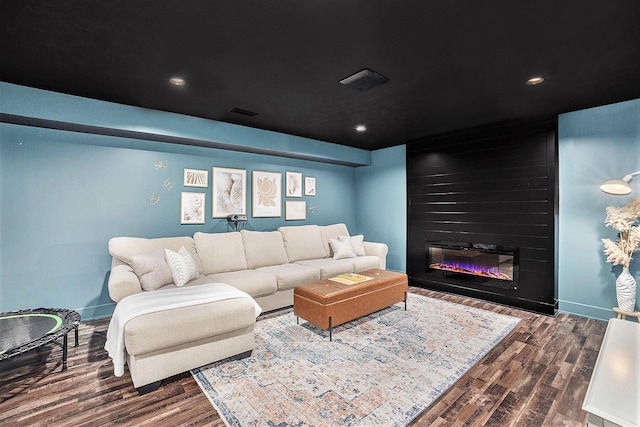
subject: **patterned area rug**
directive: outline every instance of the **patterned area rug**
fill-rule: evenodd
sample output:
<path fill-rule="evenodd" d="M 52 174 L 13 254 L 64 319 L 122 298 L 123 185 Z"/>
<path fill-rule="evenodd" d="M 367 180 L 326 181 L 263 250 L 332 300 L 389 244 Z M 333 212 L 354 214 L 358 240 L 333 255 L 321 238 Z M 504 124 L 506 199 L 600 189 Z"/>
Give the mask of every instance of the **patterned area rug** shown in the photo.
<path fill-rule="evenodd" d="M 512 330 L 521 319 L 409 293 L 407 312 L 402 303 L 333 329 L 333 342 L 329 342 L 328 333 L 300 319 L 299 326 L 292 311 L 270 318 L 259 319 L 256 325 L 256 348 L 251 357 L 237 361 L 222 361 L 191 371 L 194 377 L 228 426 L 405 426 L 418 416 Z"/>

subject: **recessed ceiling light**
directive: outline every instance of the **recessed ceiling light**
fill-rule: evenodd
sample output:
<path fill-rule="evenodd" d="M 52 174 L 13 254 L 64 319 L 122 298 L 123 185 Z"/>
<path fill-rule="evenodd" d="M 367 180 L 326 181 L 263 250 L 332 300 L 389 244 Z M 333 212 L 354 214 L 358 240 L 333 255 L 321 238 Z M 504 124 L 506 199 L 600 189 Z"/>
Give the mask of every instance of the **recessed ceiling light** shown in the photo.
<path fill-rule="evenodd" d="M 172 85 L 179 86 L 184 86 L 186 83 L 184 79 L 178 77 L 174 77 L 169 80 L 169 81 Z"/>
<path fill-rule="evenodd" d="M 364 125 L 362 124 L 355 126 L 355 130 L 358 132 L 365 132 L 367 129 L 368 128 Z"/>
<path fill-rule="evenodd" d="M 536 76 L 531 78 L 526 81 L 526 85 L 537 85 L 543 83 L 545 79 L 541 76 Z"/>

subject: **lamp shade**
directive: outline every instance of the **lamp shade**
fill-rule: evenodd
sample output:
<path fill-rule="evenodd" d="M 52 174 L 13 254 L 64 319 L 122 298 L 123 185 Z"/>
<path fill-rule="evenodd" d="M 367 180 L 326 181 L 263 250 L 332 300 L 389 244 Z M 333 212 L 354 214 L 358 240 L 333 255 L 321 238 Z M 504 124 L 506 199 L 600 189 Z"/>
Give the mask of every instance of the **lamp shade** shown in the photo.
<path fill-rule="evenodd" d="M 625 195 L 630 194 L 632 190 L 630 184 L 624 180 L 615 179 L 607 181 L 600 186 L 600 188 L 603 192 L 614 195 Z"/>

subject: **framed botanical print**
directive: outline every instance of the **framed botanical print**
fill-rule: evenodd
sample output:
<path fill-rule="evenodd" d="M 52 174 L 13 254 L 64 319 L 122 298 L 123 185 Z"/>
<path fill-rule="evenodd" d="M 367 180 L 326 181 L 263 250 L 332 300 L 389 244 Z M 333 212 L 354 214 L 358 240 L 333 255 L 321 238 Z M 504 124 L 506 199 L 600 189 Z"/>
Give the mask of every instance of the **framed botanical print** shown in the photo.
<path fill-rule="evenodd" d="M 230 214 L 246 214 L 246 170 L 229 168 L 213 167 L 212 172 L 212 218 L 224 218 Z"/>
<path fill-rule="evenodd" d="M 259 171 L 254 170 L 252 173 L 252 217 L 282 217 L 282 173 Z"/>
<path fill-rule="evenodd" d="M 191 169 L 185 168 L 184 171 L 183 182 L 183 186 L 188 187 L 199 187 L 208 188 L 208 170 L 203 170 Z"/>
<path fill-rule="evenodd" d="M 181 224 L 205 224 L 205 193 L 189 192 L 181 192 L 181 205 L 180 209 L 181 215 Z"/>
<path fill-rule="evenodd" d="M 306 201 L 285 201 L 285 220 L 306 220 Z"/>
<path fill-rule="evenodd" d="M 286 172 L 286 197 L 302 197 L 302 172 Z"/>
<path fill-rule="evenodd" d="M 304 180 L 304 192 L 305 196 L 315 196 L 316 194 L 316 178 L 314 177 L 305 177 Z"/>

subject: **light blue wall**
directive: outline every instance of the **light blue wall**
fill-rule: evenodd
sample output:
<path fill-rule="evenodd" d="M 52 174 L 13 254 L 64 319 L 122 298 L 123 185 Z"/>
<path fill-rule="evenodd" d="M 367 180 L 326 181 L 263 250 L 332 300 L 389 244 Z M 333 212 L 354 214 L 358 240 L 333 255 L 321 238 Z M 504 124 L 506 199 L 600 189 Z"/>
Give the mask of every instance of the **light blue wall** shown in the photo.
<path fill-rule="evenodd" d="M 206 189 L 182 186 L 183 168 L 210 169 L 214 166 L 245 168 L 250 182 L 251 170 L 283 172 L 298 171 L 317 180 L 317 196 L 303 196 L 309 207 L 306 221 L 286 221 L 282 218 L 249 218 L 248 229 L 271 230 L 283 225 L 346 223 L 352 234 L 357 230 L 357 197 L 356 168 L 274 156 L 136 140 L 0 123 L 0 312 L 31 307 L 66 307 L 78 310 L 85 319 L 110 315 L 114 306 L 107 293 L 106 282 L 111 260 L 107 250 L 108 239 L 115 236 L 159 237 L 164 236 L 191 235 L 197 231 L 220 232 L 231 230 L 225 220 L 211 218 L 211 185 Z M 46 93 L 45 99 L 57 115 L 60 107 L 75 106 L 74 115 L 64 116 L 65 120 L 75 120 L 84 113 L 98 121 L 101 111 L 106 118 L 119 115 L 134 123 L 138 117 L 141 126 L 165 118 L 179 129 L 194 118 L 71 97 L 92 107 L 87 111 L 80 109 L 65 95 Z M 225 130 L 233 129 L 233 137 L 225 141 L 223 133 L 214 135 L 217 141 L 228 142 L 235 138 L 246 144 L 278 150 L 282 149 L 275 140 L 280 136 L 304 154 L 309 143 L 314 156 L 335 155 L 337 145 L 225 124 Z M 206 195 L 206 225 L 179 225 L 180 191 L 203 191 Z M 25 114 L 46 104 L 40 96 L 43 91 L 33 90 L 32 97 L 18 97 L 18 102 L 9 102 L 0 84 L 0 113 L 16 114 L 16 105 Z M 370 161 L 370 152 L 342 146 L 342 158 Z M 160 195 L 159 204 L 150 203 L 152 193 Z M 157 161 L 166 164 L 166 168 L 156 168 Z M 163 186 L 167 182 L 175 184 L 170 190 Z M 20 88 L 21 96 L 32 89 Z M 250 195 L 248 191 L 248 210 L 250 214 Z"/>
<path fill-rule="evenodd" d="M 124 235 L 149 237 L 189 235 L 196 231 L 219 232 L 229 230 L 226 221 L 210 218 L 211 189 L 182 188 L 182 168 L 210 169 L 215 166 L 282 172 L 292 169 L 317 178 L 318 196 L 303 198 L 315 207 L 305 223 L 326 224 L 344 221 L 352 233 L 364 233 L 366 240 L 386 242 L 389 246 L 388 268 L 406 272 L 406 188 L 405 145 L 369 152 L 296 137 L 172 114 L 100 102 L 0 83 L 0 112 L 96 125 L 104 115 L 106 125 L 139 130 L 241 145 L 247 144 L 276 151 L 284 149 L 327 159 L 339 158 L 370 165 L 356 168 L 280 157 L 35 128 L 0 123 L 0 311 L 39 306 L 56 306 L 77 308 L 85 319 L 109 315 L 113 309 L 104 284 L 111 264 L 106 248 L 109 237 Z M 621 205 L 629 198 L 609 196 L 599 191 L 599 183 L 640 169 L 640 99 L 623 103 L 565 114 L 559 117 L 559 167 L 560 207 L 558 225 L 558 286 L 561 311 L 602 319 L 612 317 L 611 307 L 616 306 L 614 284 L 617 270 L 606 263 L 599 238 L 616 236 L 613 230 L 604 226 L 604 209 L 610 205 Z M 181 191 L 204 191 L 207 195 L 207 221 L 205 225 L 179 225 L 179 197 Z M 250 219 L 249 229 L 269 230 L 288 223 L 281 219 Z M 636 258 L 630 267 L 635 277 L 640 278 L 640 262 Z M 157 206 L 149 203 L 152 192 L 161 195 Z M 155 169 L 156 161 L 166 161 L 167 169 Z M 166 180 L 176 183 L 170 191 L 162 187 Z M 636 194 L 640 194 L 638 177 L 632 183 Z"/>
<path fill-rule="evenodd" d="M 640 181 L 637 177 L 631 184 L 634 191 L 631 196 L 611 196 L 599 191 L 599 184 L 610 179 L 620 179 L 626 174 L 640 170 L 640 99 L 621 103 L 559 115 L 559 182 L 560 188 L 558 277 L 559 307 L 561 311 L 605 320 L 615 316 L 611 309 L 617 305 L 615 295 L 615 279 L 621 268 L 607 263 L 600 238 L 615 239 L 616 231 L 604 225 L 606 206 L 621 206 L 634 195 L 640 195 Z M 636 257 L 629 268 L 636 279 L 640 278 L 640 257 L 636 252 Z"/>
<path fill-rule="evenodd" d="M 402 145 L 372 152 L 371 165 L 358 168 L 356 172 L 356 180 L 358 184 L 357 201 L 357 218 L 358 232 L 364 234 L 367 240 L 387 243 L 389 250 L 387 261 L 387 268 L 395 271 L 406 272 L 407 201 L 406 196 L 406 146 Z"/>
<path fill-rule="evenodd" d="M 339 160 L 361 165 L 368 165 L 370 160 L 370 152 L 349 147 L 295 136 L 177 114 L 123 105 L 36 89 L 0 82 L 0 113 L 9 114 L 37 119 L 44 119 L 79 125 L 102 127 L 119 131 L 133 131 L 161 136 L 193 139 L 212 146 L 221 145 L 244 149 L 257 147 L 284 155 L 297 154 L 321 160 Z M 176 152 L 183 152 L 181 147 L 160 144 L 138 140 L 128 141 L 118 138 L 114 138 L 106 142 L 111 146 L 157 150 L 161 149 Z"/>

